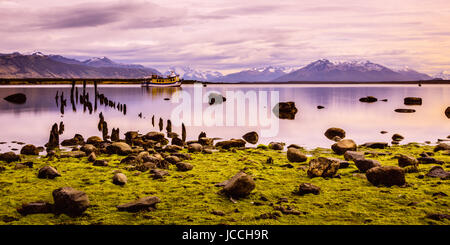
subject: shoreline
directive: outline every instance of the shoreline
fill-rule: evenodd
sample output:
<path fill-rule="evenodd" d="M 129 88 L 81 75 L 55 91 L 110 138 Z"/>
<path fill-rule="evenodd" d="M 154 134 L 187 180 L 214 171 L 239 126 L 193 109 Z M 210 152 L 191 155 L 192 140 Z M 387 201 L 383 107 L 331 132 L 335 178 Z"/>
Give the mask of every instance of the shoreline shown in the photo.
<path fill-rule="evenodd" d="M 369 82 L 347 81 L 300 81 L 278 82 L 257 82 L 259 81 L 251 82 L 210 82 L 191 80 L 186 80 L 181 83 L 184 84 L 194 84 L 217 85 L 413 85 L 417 84 L 422 85 L 434 84 L 443 85 L 450 85 L 450 80 L 437 80 L 415 81 L 383 81 Z M 0 86 L 5 85 L 45 85 L 72 84 L 73 80 L 76 83 L 82 84 L 85 80 L 87 84 L 94 84 L 95 82 L 99 84 L 140 84 L 143 80 L 139 78 L 130 79 L 122 78 L 118 79 L 110 78 L 0 78 Z"/>

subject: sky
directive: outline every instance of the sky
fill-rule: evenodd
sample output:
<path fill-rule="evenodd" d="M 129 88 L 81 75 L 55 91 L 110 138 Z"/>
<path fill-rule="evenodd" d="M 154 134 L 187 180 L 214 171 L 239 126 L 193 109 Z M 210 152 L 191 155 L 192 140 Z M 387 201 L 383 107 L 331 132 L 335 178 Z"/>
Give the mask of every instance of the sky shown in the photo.
<path fill-rule="evenodd" d="M 450 1 L 446 0 L 334 0 L 284 0 L 280 1 L 266 0 L 141 0 L 61 1 L 39 0 L 0 0 L 0 53 L 41 51 L 46 54 L 57 54 L 80 59 L 105 56 L 115 61 L 126 63 L 136 63 L 164 71 L 170 66 L 188 66 L 204 70 L 215 70 L 228 73 L 254 67 L 271 66 L 302 66 L 318 59 L 326 58 L 333 61 L 368 60 L 396 69 L 411 68 L 431 75 L 444 71 L 450 71 Z"/>

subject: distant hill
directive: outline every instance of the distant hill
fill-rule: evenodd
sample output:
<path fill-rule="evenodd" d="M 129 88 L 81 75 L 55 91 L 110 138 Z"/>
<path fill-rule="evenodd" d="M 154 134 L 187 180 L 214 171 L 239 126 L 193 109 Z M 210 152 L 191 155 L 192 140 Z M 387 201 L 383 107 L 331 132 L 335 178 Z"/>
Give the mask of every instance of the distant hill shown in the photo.
<path fill-rule="evenodd" d="M 83 62 L 58 55 L 45 55 L 39 52 L 34 53 L 30 55 L 24 55 L 16 52 L 11 54 L 0 54 L 0 78 L 139 78 L 156 74 L 161 74 L 156 69 L 144 67 L 139 65 L 129 65 L 116 63 L 105 57 L 91 59 Z"/>
<path fill-rule="evenodd" d="M 291 67 L 276 67 L 270 66 L 268 67 L 254 68 L 246 70 L 241 71 L 236 73 L 229 74 L 225 76 L 217 78 L 211 81 L 230 82 L 268 82 L 287 74 L 297 68 Z"/>
<path fill-rule="evenodd" d="M 309 65 L 285 75 L 279 77 L 271 81 L 279 82 L 298 81 L 354 81 L 365 82 L 388 81 L 404 81 L 427 80 L 434 79 L 427 75 L 410 69 L 401 71 L 395 71 L 381 65 L 373 63 L 369 61 L 359 61 L 334 63 L 326 59 L 322 59 L 311 63 Z"/>

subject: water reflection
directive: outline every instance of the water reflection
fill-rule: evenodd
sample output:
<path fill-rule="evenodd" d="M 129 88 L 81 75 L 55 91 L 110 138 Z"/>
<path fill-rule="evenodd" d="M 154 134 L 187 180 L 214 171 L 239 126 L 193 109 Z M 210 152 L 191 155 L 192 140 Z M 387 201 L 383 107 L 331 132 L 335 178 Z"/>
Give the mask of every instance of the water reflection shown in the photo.
<path fill-rule="evenodd" d="M 288 143 L 294 143 L 308 147 L 328 147 L 333 143 L 322 134 L 330 127 L 340 127 L 346 130 L 348 138 L 352 138 L 359 144 L 369 141 L 381 141 L 390 142 L 392 134 L 399 133 L 406 137 L 402 143 L 413 142 L 435 141 L 439 138 L 445 138 L 450 132 L 450 122 L 443 112 L 450 104 L 450 86 L 441 85 L 409 86 L 312 86 L 298 85 L 294 86 L 246 85 L 241 86 L 233 85 L 211 85 L 202 89 L 203 95 L 210 90 L 224 94 L 228 91 L 279 91 L 280 101 L 294 101 L 299 111 L 294 120 L 280 120 L 278 137 L 260 138 L 260 143 L 267 143 L 271 141 L 282 141 Z M 0 151 L 21 148 L 10 141 L 20 141 L 43 146 L 48 140 L 48 134 L 53 124 L 63 122 L 65 127 L 61 140 L 71 138 L 77 133 L 81 134 L 86 138 L 94 135 L 102 137 L 103 132 L 97 129 L 100 111 L 108 123 L 108 128 L 120 128 L 120 137 L 124 139 L 124 133 L 130 130 L 137 130 L 141 133 L 159 129 L 158 121 L 160 117 L 165 123 L 170 118 L 172 110 L 178 105 L 172 99 L 164 101 L 182 88 L 143 88 L 133 85 L 98 85 L 98 95 L 102 94 L 108 98 L 107 107 L 98 101 L 97 110 L 89 114 L 89 110 L 85 111 L 79 97 L 82 93 L 82 86 L 75 86 L 74 104 L 71 97 L 71 85 L 60 85 L 56 86 L 0 86 L 0 99 L 14 93 L 25 93 L 28 101 L 20 106 L 0 100 L 0 126 L 2 130 L 0 142 L 9 142 L 9 144 L 0 144 Z M 259 126 L 193 126 L 185 121 L 187 140 L 196 139 L 200 132 L 205 131 L 209 137 L 238 138 L 250 131 L 261 131 Z M 71 109 L 62 112 L 60 107 L 55 106 L 55 96 L 58 90 L 59 97 L 64 93 L 64 100 L 69 100 Z M 423 106 L 405 106 L 402 99 L 409 96 L 423 97 Z M 387 99 L 387 102 L 359 103 L 359 98 L 371 95 L 381 99 Z M 85 89 L 95 106 L 95 86 L 87 85 Z M 395 108 L 414 108 L 417 112 L 410 114 L 394 113 Z M 194 86 L 183 86 L 182 91 L 189 93 L 194 98 Z M 181 125 L 173 124 L 171 130 L 181 135 Z M 127 105 L 126 115 L 116 107 L 120 104 Z M 203 110 L 210 107 L 206 101 L 202 106 Z M 379 134 L 381 130 L 389 131 L 389 134 Z M 318 110 L 317 105 L 323 105 L 324 109 Z M 61 105 L 61 97 L 57 103 Z M 227 101 L 222 106 L 226 107 Z M 138 116 L 142 112 L 142 118 Z M 248 114 L 248 103 L 246 110 Z"/>

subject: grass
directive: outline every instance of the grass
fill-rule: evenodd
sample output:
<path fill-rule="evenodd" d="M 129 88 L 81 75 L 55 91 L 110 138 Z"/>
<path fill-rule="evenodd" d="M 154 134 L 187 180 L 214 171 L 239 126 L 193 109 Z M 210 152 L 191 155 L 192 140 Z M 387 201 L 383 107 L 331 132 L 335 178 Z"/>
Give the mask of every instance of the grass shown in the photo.
<path fill-rule="evenodd" d="M 193 160 L 185 161 L 194 165 L 194 169 L 187 172 L 179 172 L 174 165 L 169 168 L 170 175 L 161 180 L 153 180 L 148 172 L 126 171 L 126 165 L 118 164 L 123 157 L 115 155 L 102 155 L 98 159 L 109 159 L 109 167 L 97 167 L 88 162 L 86 157 L 79 159 L 64 158 L 49 161 L 45 158 L 26 156 L 22 161 L 33 161 L 36 167 L 14 170 L 14 163 L 0 163 L 7 169 L 0 173 L 0 224 L 6 225 L 101 224 L 107 225 L 170 224 L 195 224 L 298 225 L 341 224 L 348 225 L 377 224 L 405 225 L 426 224 L 450 225 L 450 219 L 438 221 L 426 218 L 426 214 L 435 213 L 450 214 L 450 201 L 448 196 L 432 196 L 440 191 L 450 196 L 450 186 L 448 181 L 425 176 L 422 180 L 417 175 L 425 175 L 433 165 L 419 165 L 419 173 L 407 173 L 406 178 L 408 185 L 404 187 L 375 187 L 369 183 L 352 163 L 349 168 L 339 170 L 340 178 L 308 178 L 306 172 L 308 163 L 292 163 L 293 168 L 282 167 L 287 161 L 285 152 L 263 149 L 247 149 L 243 150 L 217 152 L 210 154 L 192 154 Z M 87 193 L 92 204 L 81 217 L 71 218 L 65 215 L 39 214 L 21 216 L 16 210 L 22 203 L 40 200 L 52 202 L 52 190 L 65 186 L 69 186 Z M 231 177 L 241 170 L 252 175 L 257 186 L 247 198 L 240 199 L 235 203 L 218 193 L 221 188 L 213 185 Z M 393 155 L 366 157 L 378 160 L 384 165 L 397 165 L 397 160 L 392 157 L 399 152 L 417 157 L 423 151 L 432 151 L 432 147 L 410 144 L 402 146 L 394 146 L 378 152 L 391 152 Z M 146 211 L 135 213 L 119 212 L 116 206 L 145 196 L 158 196 L 161 200 L 155 211 Z M 56 167 L 62 176 L 52 180 L 36 178 L 38 169 L 46 164 Z M 319 195 L 308 194 L 304 196 L 299 196 L 292 193 L 304 181 L 321 187 L 322 191 Z M 113 171 L 120 169 L 128 178 L 128 182 L 124 187 L 112 184 Z M 333 154 L 327 149 L 316 149 L 307 153 L 312 157 L 325 156 L 341 157 Z M 300 215 L 283 214 L 273 208 L 280 205 L 300 211 Z M 448 172 L 450 167 L 450 156 L 445 156 L 437 152 L 434 158 L 445 161 L 444 167 Z M 276 214 L 276 218 L 262 219 L 258 217 L 264 214 Z M 268 157 L 273 157 L 274 164 L 265 163 Z M 214 215 L 213 211 L 222 211 L 224 216 Z M 287 198 L 287 202 L 278 203 L 281 198 Z"/>

